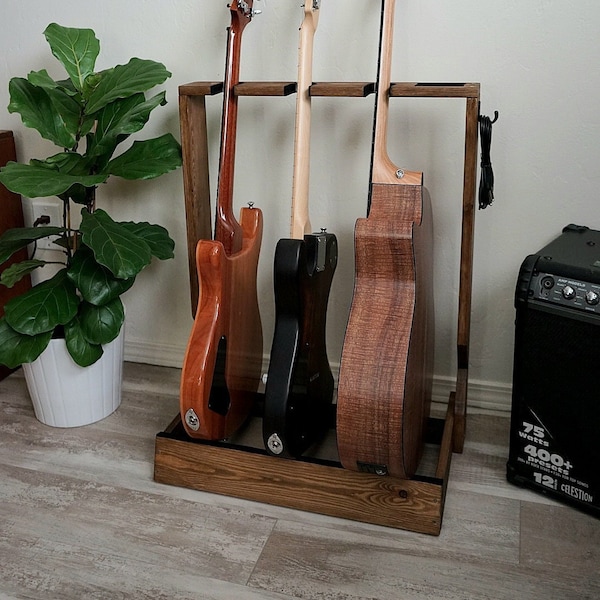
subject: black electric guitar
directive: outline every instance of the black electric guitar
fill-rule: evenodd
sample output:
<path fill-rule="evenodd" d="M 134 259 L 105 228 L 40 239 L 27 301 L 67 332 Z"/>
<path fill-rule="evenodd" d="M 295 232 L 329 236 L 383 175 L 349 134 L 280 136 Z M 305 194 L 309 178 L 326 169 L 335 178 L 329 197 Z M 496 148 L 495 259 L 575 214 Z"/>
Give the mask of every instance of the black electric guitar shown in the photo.
<path fill-rule="evenodd" d="M 354 293 L 342 351 L 337 400 L 337 438 L 340 461 L 346 469 L 409 478 L 415 473 L 423 448 L 423 435 L 431 397 L 433 339 L 432 236 L 430 198 L 422 183 L 422 173 L 398 169 L 387 155 L 386 141 L 395 0 L 383 0 L 380 46 L 368 216 L 357 220 L 355 228 L 355 278 Z"/>
<path fill-rule="evenodd" d="M 257 208 L 242 208 L 239 223 L 233 213 L 233 193 L 237 116 L 237 98 L 233 89 L 239 81 L 241 43 L 242 32 L 254 15 L 253 0 L 237 0 L 230 3 L 231 25 L 228 30 L 216 218 L 214 240 L 199 240 L 196 250 L 199 290 L 198 305 L 183 364 L 180 391 L 180 414 L 185 429 L 189 437 L 212 440 L 226 438 L 235 432 L 248 417 L 256 401 L 261 374 L 263 344 L 261 323 L 257 296 L 256 279 L 263 224 L 261 211 Z"/>
<path fill-rule="evenodd" d="M 329 294 L 337 260 L 337 241 L 335 235 L 325 232 L 311 233 L 308 210 L 310 148 L 311 98 L 313 40 L 319 17 L 320 0 L 306 0 L 303 21 L 300 32 L 292 206 L 291 239 L 280 239 L 276 247 L 274 265 L 274 277 L 276 320 L 266 387 L 263 426 L 263 439 L 268 452 L 273 455 L 290 458 L 297 457 L 322 436 L 328 427 L 334 387 L 334 380 L 326 352 L 326 314 Z"/>

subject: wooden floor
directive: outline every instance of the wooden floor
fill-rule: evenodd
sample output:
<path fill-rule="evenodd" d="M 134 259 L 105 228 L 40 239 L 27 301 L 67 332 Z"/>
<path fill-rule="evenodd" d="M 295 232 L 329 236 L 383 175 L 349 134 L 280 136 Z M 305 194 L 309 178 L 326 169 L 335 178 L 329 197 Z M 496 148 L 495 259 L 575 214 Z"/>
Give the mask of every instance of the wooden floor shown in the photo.
<path fill-rule="evenodd" d="M 354 600 L 488 600 L 597 600 L 600 596 L 600 520 L 505 482 L 509 422 L 505 416 L 470 414 L 464 454 L 454 455 L 441 536 L 434 537 L 280 508 L 158 484 L 153 481 L 154 438 L 178 412 L 178 370 L 127 363 L 122 407 L 105 421 L 78 429 L 52 429 L 35 420 L 21 374 L 16 373 L 0 383 L 0 599 L 158 599 L 263 600 L 267 599 Z"/>

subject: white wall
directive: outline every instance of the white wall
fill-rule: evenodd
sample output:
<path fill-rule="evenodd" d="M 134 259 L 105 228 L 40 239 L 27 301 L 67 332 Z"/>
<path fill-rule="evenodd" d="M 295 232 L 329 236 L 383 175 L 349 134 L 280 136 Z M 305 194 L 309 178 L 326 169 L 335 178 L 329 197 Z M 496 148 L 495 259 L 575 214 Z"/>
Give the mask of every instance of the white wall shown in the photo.
<path fill-rule="evenodd" d="M 411 0 L 397 3 L 392 81 L 469 81 L 481 83 L 481 114 L 501 113 L 493 134 L 492 157 L 496 181 L 494 205 L 477 213 L 470 372 L 473 403 L 507 406 L 511 379 L 515 282 L 521 260 L 554 238 L 568 222 L 600 228 L 596 196 L 599 187 L 598 162 L 600 72 L 598 68 L 600 4 L 594 1 L 539 0 L 492 2 L 488 0 Z M 169 104 L 155 113 L 147 133 L 178 132 L 177 85 L 196 80 L 219 80 L 223 75 L 226 27 L 230 23 L 226 0 L 106 0 L 102 2 L 4 0 L 0 44 L 0 108 L 8 104 L 8 78 L 43 68 L 57 74 L 42 34 L 48 22 L 94 28 L 102 44 L 99 69 L 125 62 L 133 55 L 163 61 L 174 75 L 166 85 Z M 452 385 L 455 369 L 456 308 L 464 120 L 464 100 L 409 100 L 393 99 L 388 151 L 396 164 L 423 171 L 435 210 L 436 352 L 437 391 Z M 373 104 L 371 99 L 313 99 L 312 227 L 324 226 L 338 235 L 341 256 L 330 302 L 328 337 L 331 363 L 338 364 L 353 283 L 353 223 L 365 213 Z M 127 351 L 130 359 L 180 366 L 191 323 L 189 300 L 182 180 L 180 171 L 150 183 L 109 183 L 101 192 L 100 199 L 120 217 L 159 222 L 167 227 L 178 244 L 176 260 L 152 265 L 125 298 L 128 312 Z M 276 239 L 288 236 L 292 159 L 294 98 L 241 99 L 236 178 L 236 207 L 251 200 L 265 212 L 265 230 L 259 272 L 259 288 L 267 354 L 273 329 L 272 262 Z M 376 0 L 323 0 L 315 45 L 315 81 L 369 81 L 375 78 L 380 2 Z M 302 17 L 301 0 L 254 0 L 264 11 L 244 30 L 242 80 L 296 80 L 297 32 Z M 0 128 L 15 131 L 20 160 L 41 156 L 52 150 L 14 116 L 0 112 Z M 208 103 L 212 184 L 215 188 L 220 116 L 220 98 L 209 98 Z"/>

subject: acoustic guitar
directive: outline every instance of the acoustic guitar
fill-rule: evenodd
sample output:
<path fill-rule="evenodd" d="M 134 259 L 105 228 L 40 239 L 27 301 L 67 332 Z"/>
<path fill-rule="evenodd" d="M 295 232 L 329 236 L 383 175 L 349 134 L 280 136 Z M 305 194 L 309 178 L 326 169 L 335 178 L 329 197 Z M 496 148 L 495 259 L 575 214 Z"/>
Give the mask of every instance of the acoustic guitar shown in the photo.
<path fill-rule="evenodd" d="M 358 219 L 355 228 L 355 287 L 342 352 L 338 390 L 337 423 L 337 439 L 340 462 L 348 469 L 406 478 L 414 474 L 422 454 L 424 428 L 430 404 L 433 340 L 433 313 L 431 265 L 432 234 L 429 196 L 422 183 L 422 173 L 398 169 L 388 157 L 386 140 L 394 16 L 394 0 L 383 0 L 369 196 L 367 217 Z"/>
<path fill-rule="evenodd" d="M 261 210 L 252 207 L 242 208 L 239 223 L 233 212 L 233 192 L 237 119 L 237 98 L 233 90 L 239 79 L 242 32 L 254 15 L 252 0 L 237 0 L 230 4 L 231 24 L 228 28 L 217 196 L 214 240 L 200 240 L 195 251 L 199 285 L 198 305 L 183 364 L 180 392 L 180 413 L 185 430 L 190 437 L 211 440 L 227 438 L 237 430 L 248 417 L 255 403 L 261 375 L 263 340 L 256 286 L 256 278 L 263 225 Z"/>
<path fill-rule="evenodd" d="M 326 352 L 326 312 L 331 285 L 337 262 L 337 241 L 335 235 L 325 232 L 311 233 L 308 207 L 310 156 L 311 101 L 313 41 L 319 18 L 320 0 L 306 0 L 303 20 L 300 30 L 292 202 L 291 239 L 280 239 L 276 247 L 274 263 L 275 325 L 265 395 L 263 426 L 263 439 L 268 452 L 273 455 L 285 457 L 298 457 L 312 444 L 322 436 L 329 425 L 334 386 L 334 380 Z"/>

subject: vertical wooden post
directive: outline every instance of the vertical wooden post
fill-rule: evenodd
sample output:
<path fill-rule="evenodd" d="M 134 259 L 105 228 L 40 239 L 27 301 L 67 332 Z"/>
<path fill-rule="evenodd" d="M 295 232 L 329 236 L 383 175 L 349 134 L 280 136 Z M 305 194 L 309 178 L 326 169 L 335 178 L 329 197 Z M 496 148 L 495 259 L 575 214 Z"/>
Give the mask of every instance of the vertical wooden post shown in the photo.
<path fill-rule="evenodd" d="M 222 84 L 209 82 L 202 86 L 191 84 L 179 86 L 179 101 L 180 123 L 183 163 L 184 190 L 190 281 L 192 315 L 195 315 L 199 291 L 195 259 L 197 242 L 201 239 L 212 239 L 208 150 L 205 96 L 221 92 Z"/>
<path fill-rule="evenodd" d="M 453 446 L 454 452 L 462 452 L 466 430 L 466 420 L 470 329 L 471 311 L 474 234 L 478 133 L 479 97 L 468 97 L 466 101 L 466 120 L 462 223 L 458 316 L 457 347 L 457 375 L 455 405 L 455 421 Z"/>

